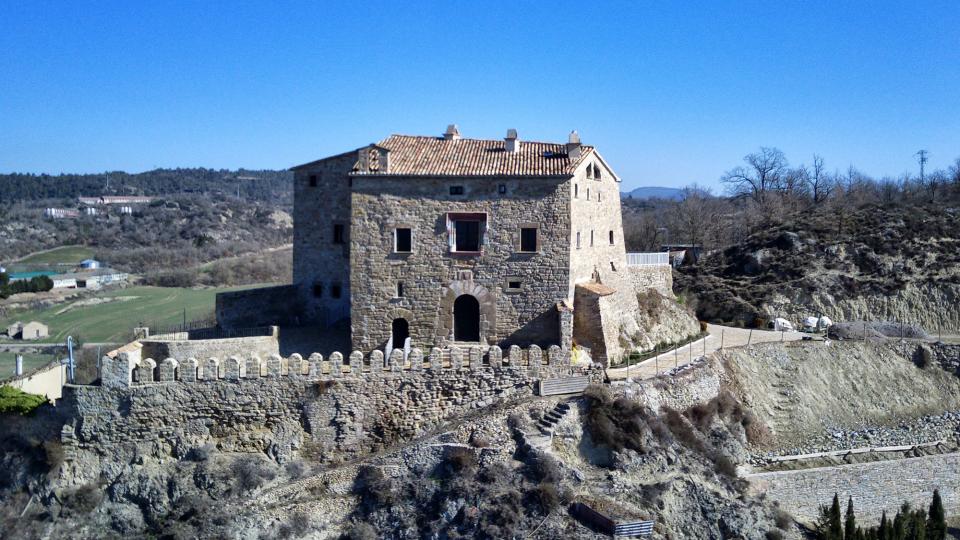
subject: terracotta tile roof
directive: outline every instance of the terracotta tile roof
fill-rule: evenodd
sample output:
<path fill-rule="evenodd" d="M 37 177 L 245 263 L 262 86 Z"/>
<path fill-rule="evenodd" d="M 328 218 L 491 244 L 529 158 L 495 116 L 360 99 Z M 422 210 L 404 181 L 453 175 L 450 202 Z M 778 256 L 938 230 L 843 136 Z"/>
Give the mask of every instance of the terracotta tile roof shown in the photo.
<path fill-rule="evenodd" d="M 393 135 L 376 144 L 389 151 L 389 175 L 492 176 L 506 175 L 559 176 L 571 175 L 579 163 L 594 150 L 592 146 L 581 146 L 580 159 L 572 160 L 568 157 L 565 144 L 537 142 L 521 140 L 519 152 L 506 152 L 504 140 L 461 139 L 449 140 L 437 137 Z M 381 174 L 357 170 L 354 174 L 372 175 Z"/>

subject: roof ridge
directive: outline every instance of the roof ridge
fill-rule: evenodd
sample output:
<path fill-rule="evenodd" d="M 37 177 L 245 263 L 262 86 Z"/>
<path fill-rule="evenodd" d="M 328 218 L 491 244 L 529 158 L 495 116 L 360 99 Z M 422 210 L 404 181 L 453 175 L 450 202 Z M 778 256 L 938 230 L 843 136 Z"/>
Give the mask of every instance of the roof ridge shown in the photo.
<path fill-rule="evenodd" d="M 374 144 L 382 144 L 394 137 L 399 137 L 423 139 L 442 141 L 447 141 L 443 136 L 421 135 L 412 135 L 406 134 L 394 133 Z M 566 146 L 567 143 L 562 142 L 519 139 L 522 143 Z M 493 142 L 503 142 L 503 139 L 474 138 L 462 136 L 451 141 L 470 141 Z M 594 148 L 593 145 L 580 144 L 584 148 Z"/>

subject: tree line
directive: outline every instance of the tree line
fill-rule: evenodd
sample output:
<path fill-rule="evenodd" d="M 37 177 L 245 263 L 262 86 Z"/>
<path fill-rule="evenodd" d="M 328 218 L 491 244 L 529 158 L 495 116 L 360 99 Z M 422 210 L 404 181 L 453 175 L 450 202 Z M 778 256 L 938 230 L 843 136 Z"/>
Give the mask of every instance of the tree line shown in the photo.
<path fill-rule="evenodd" d="M 53 199 L 74 199 L 78 197 L 111 196 L 151 196 L 185 194 L 218 195 L 237 195 L 248 200 L 290 205 L 292 201 L 292 174 L 288 171 L 260 170 L 236 170 L 196 168 L 178 168 L 174 169 L 159 169 L 133 174 L 119 171 L 89 174 L 62 174 L 57 175 L 18 173 L 0 175 L 0 205 L 7 205 L 19 202 Z"/>
<path fill-rule="evenodd" d="M 912 509 L 908 503 L 904 503 L 891 521 L 883 511 L 879 526 L 864 528 L 857 525 L 852 497 L 849 498 L 845 515 L 841 515 L 841 508 L 838 496 L 835 493 L 831 506 L 820 508 L 820 517 L 816 525 L 816 533 L 818 540 L 945 540 L 947 531 L 945 512 L 939 491 L 935 490 L 928 510 Z"/>
<path fill-rule="evenodd" d="M 42 292 L 51 290 L 53 287 L 53 281 L 47 276 L 43 275 L 34 277 L 28 280 L 22 280 L 10 281 L 9 277 L 7 273 L 0 273 L 0 299 L 5 299 L 14 294 L 29 292 Z"/>
<path fill-rule="evenodd" d="M 737 244 L 749 235 L 773 224 L 778 224 L 799 213 L 815 211 L 823 214 L 836 224 L 838 235 L 843 235 L 846 221 L 853 211 L 867 204 L 910 204 L 937 205 L 960 202 L 960 157 L 949 168 L 931 171 L 921 176 L 908 175 L 875 179 L 853 167 L 831 173 L 822 156 L 814 155 L 810 165 L 791 166 L 785 154 L 777 148 L 764 147 L 744 157 L 743 164 L 726 171 L 719 180 L 726 187 L 724 196 L 714 195 L 709 188 L 694 184 L 684 189 L 681 200 L 624 200 L 624 226 L 628 250 L 637 251 L 658 251 L 663 244 L 695 244 L 709 250 Z"/>

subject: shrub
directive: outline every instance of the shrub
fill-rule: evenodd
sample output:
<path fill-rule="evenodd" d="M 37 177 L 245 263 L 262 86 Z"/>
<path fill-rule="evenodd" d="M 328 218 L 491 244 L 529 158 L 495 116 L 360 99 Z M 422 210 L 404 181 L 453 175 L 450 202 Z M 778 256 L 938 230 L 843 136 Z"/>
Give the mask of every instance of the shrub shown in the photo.
<path fill-rule="evenodd" d="M 736 465 L 730 457 L 726 455 L 717 453 L 714 457 L 714 467 L 716 472 L 721 475 L 731 479 L 737 478 Z"/>
<path fill-rule="evenodd" d="M 782 540 L 784 537 L 782 532 L 778 530 L 770 530 L 765 533 L 766 540 Z"/>
<path fill-rule="evenodd" d="M 286 464 L 285 470 L 289 478 L 294 479 L 299 479 L 303 477 L 306 473 L 306 467 L 302 461 L 297 460 L 295 461 L 291 461 Z"/>
<path fill-rule="evenodd" d="M 62 503 L 65 508 L 76 514 L 86 514 L 91 512 L 100 503 L 103 498 L 104 492 L 95 484 L 86 484 L 72 491 L 65 493 L 62 498 Z"/>
<path fill-rule="evenodd" d="M 214 444 L 209 443 L 202 446 L 191 448 L 186 455 L 185 459 L 196 462 L 205 462 L 210 458 L 211 454 L 215 452 L 216 448 Z"/>
<path fill-rule="evenodd" d="M 476 454 L 470 448 L 457 447 L 453 447 L 447 452 L 445 463 L 448 473 L 459 475 L 468 475 L 475 471 L 477 464 Z"/>
<path fill-rule="evenodd" d="M 667 407 L 662 407 L 664 422 L 676 440 L 688 448 L 701 452 L 705 450 L 704 444 L 696 434 L 694 430 L 684 416 L 674 409 Z"/>
<path fill-rule="evenodd" d="M 558 507 L 560 503 L 560 497 L 555 483 L 549 482 L 542 482 L 534 488 L 531 494 L 534 502 L 544 514 L 550 513 Z"/>
<path fill-rule="evenodd" d="M 48 469 L 52 471 L 57 469 L 65 462 L 65 452 L 62 443 L 57 440 L 51 440 L 43 443 Z"/>
<path fill-rule="evenodd" d="M 343 537 L 347 540 L 378 540 L 380 537 L 377 531 L 377 529 L 370 524 L 365 522 L 355 522 Z"/>
<path fill-rule="evenodd" d="M 788 530 L 792 525 L 794 521 L 792 517 L 785 511 L 779 508 L 777 508 L 775 512 L 775 523 L 777 527 L 783 530 Z"/>
<path fill-rule="evenodd" d="M 532 455 L 528 463 L 529 476 L 536 482 L 542 482 L 555 483 L 561 481 L 561 471 L 558 463 L 554 457 L 548 454 L 542 453 Z"/>
<path fill-rule="evenodd" d="M 391 480 L 385 476 L 380 468 L 371 466 L 365 466 L 359 470 L 353 486 L 353 492 L 361 497 L 362 502 L 368 510 L 374 509 L 379 506 L 388 506 L 393 504 L 396 498 Z"/>
<path fill-rule="evenodd" d="M 12 413 L 22 415 L 28 414 L 47 402 L 46 397 L 24 392 L 16 388 L 9 386 L 0 386 L 0 413 Z"/>
<path fill-rule="evenodd" d="M 275 473 L 269 469 L 267 465 L 263 460 L 253 456 L 244 456 L 234 461 L 231 465 L 231 471 L 234 476 L 234 488 L 241 494 L 250 492 L 258 488 L 275 477 Z"/>

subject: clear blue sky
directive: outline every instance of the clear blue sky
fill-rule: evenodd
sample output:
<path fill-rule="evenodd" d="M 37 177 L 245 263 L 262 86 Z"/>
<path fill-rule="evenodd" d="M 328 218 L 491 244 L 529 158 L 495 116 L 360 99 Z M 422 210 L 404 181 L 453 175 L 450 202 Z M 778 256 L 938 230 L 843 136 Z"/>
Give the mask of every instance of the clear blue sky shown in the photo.
<path fill-rule="evenodd" d="M 283 168 L 363 145 L 392 133 L 439 134 L 454 121 L 468 137 L 497 138 L 516 127 L 522 139 L 563 140 L 571 129 L 578 129 L 585 143 L 596 145 L 624 179 L 624 189 L 645 185 L 680 186 L 695 182 L 716 186 L 717 177 L 761 145 L 780 147 L 794 163 L 809 162 L 814 151 L 823 154 L 830 169 L 854 165 L 875 177 L 917 170 L 913 154 L 922 147 L 930 151 L 930 167 L 945 167 L 960 155 L 960 2 L 781 2 L 691 3 L 491 2 L 381 3 L 53 2 L 5 0 L 0 6 L 0 172 L 61 172 L 140 171 L 156 167 Z"/>

